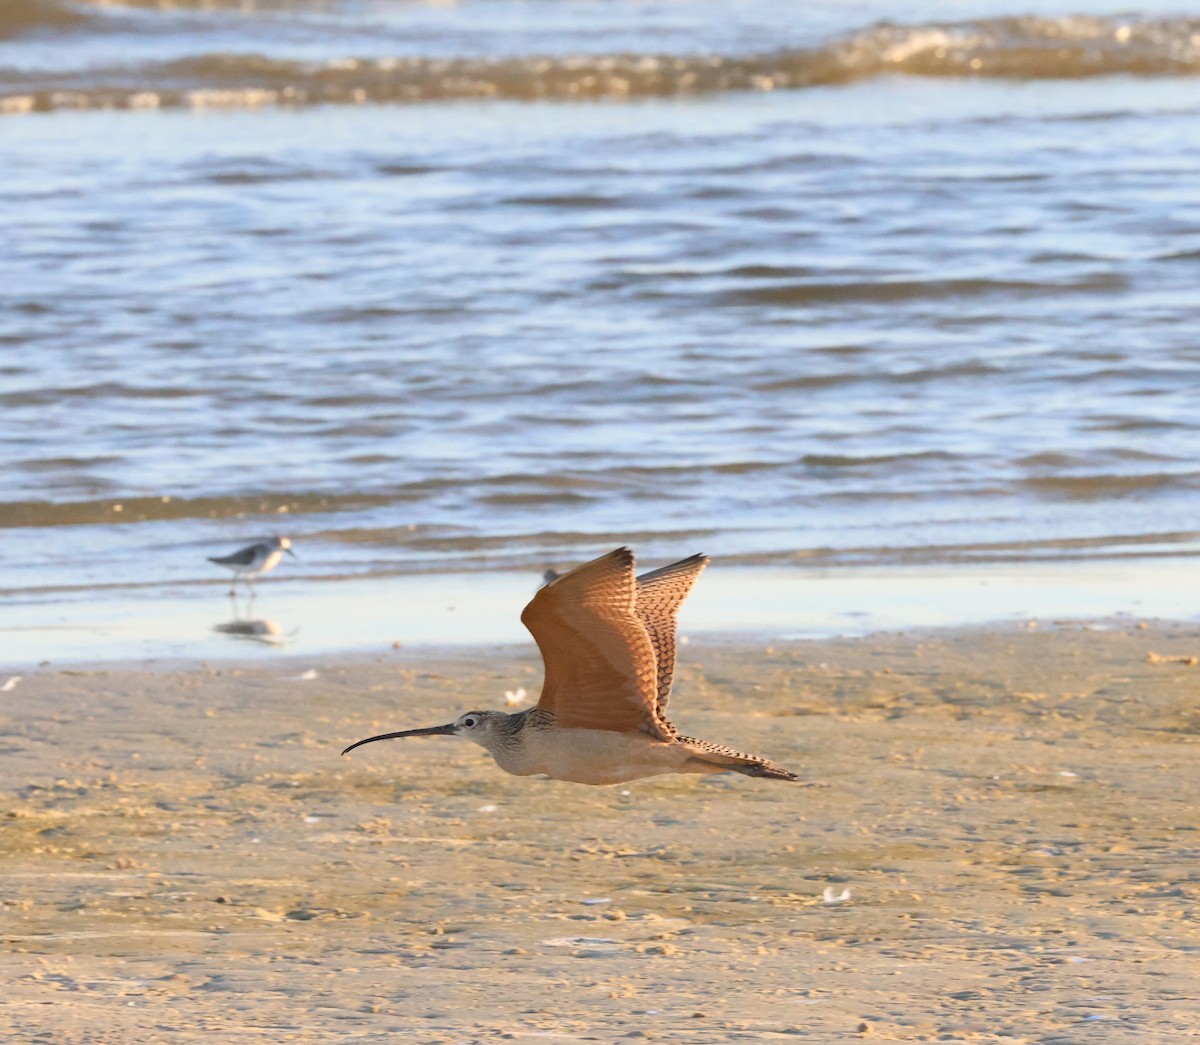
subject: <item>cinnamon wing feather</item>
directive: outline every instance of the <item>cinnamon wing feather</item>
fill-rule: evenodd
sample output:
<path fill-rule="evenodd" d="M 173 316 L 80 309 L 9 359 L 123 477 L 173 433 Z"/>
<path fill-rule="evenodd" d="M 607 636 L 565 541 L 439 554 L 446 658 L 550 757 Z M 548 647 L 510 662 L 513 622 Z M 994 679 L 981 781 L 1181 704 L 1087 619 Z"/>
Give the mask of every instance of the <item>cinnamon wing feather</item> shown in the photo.
<path fill-rule="evenodd" d="M 674 738 L 674 729 L 658 714 L 656 658 L 650 637 L 636 610 L 637 600 L 633 552 L 622 547 L 566 573 L 538 591 L 520 617 L 540 647 L 545 666 L 545 678 L 538 708 L 553 714 L 558 725 L 565 728 L 588 728 L 615 731 L 640 730 L 665 741 Z"/>
<path fill-rule="evenodd" d="M 664 714 L 668 703 L 672 686 L 676 657 L 676 615 L 703 570 L 710 561 L 706 555 L 698 554 L 648 573 L 636 578 L 636 612 L 646 629 L 656 656 L 657 676 L 656 701 L 659 714 Z"/>

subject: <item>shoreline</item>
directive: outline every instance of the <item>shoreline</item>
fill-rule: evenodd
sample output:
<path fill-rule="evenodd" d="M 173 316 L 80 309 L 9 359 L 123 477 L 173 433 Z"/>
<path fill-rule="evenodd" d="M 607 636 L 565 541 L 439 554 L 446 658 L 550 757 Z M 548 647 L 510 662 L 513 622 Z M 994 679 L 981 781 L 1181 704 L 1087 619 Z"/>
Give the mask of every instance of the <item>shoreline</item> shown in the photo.
<path fill-rule="evenodd" d="M 182 664 L 223 661 L 383 653 L 395 648 L 498 647 L 530 641 L 518 617 L 539 584 L 537 576 L 515 571 L 481 571 L 461 574 L 424 574 L 332 581 L 290 580 L 282 573 L 263 579 L 256 599 L 171 588 L 69 602 L 31 601 L 0 605 L 0 672 L 30 671 L 38 665 L 162 662 Z M 723 635 L 763 642 L 965 627 L 1004 627 L 1031 621 L 1061 621 L 1119 625 L 1131 620 L 1196 621 L 1198 610 L 1189 576 L 1191 559 L 1138 561 L 838 568 L 711 566 L 680 614 L 681 633 L 697 637 Z"/>
<path fill-rule="evenodd" d="M 453 664 L 493 660 L 505 663 L 529 659 L 539 683 L 542 663 L 534 639 L 528 634 L 506 641 L 421 643 L 401 644 L 386 648 L 358 648 L 303 651 L 281 647 L 262 653 L 253 645 L 230 644 L 228 652 L 213 656 L 147 657 L 142 658 L 46 661 L 30 667 L 9 668 L 0 663 L 0 685 L 15 675 L 20 684 L 33 677 L 91 677 L 160 676 L 176 674 L 255 675 L 298 682 L 305 671 L 340 670 L 375 668 L 400 669 L 419 663 Z M 1194 639 L 1200 657 L 1200 622 L 1186 619 L 1110 617 L 1006 620 L 954 625 L 899 627 L 861 633 L 792 636 L 746 631 L 703 631 L 680 635 L 680 656 L 687 657 L 694 651 L 750 651 L 807 645 L 838 647 L 859 644 L 928 643 L 1037 634 L 1088 634 L 1097 635 L 1150 633 L 1176 644 Z"/>
<path fill-rule="evenodd" d="M 0 1028 L 12 1040 L 188 1042 L 203 1031 L 225 1040 L 486 1042 L 505 1037 L 579 1042 L 653 1036 L 699 1043 L 774 1039 L 919 1041 L 1120 1040 L 1133 1031 L 1178 1041 L 1200 1037 L 1200 1015 L 1191 1003 L 1200 933 L 1193 778 L 1200 723 L 1195 706 L 1200 638 L 1195 627 L 1129 624 L 1125 629 L 987 629 L 764 644 L 693 641 L 684 651 L 669 714 L 683 731 L 770 756 L 821 788 L 734 777 L 660 777 L 605 789 L 505 776 L 478 747 L 445 737 L 380 744 L 340 758 L 344 744 L 377 731 L 442 721 L 469 707 L 505 707 L 504 690 L 537 691 L 541 669 L 536 648 L 398 652 L 395 660 L 325 658 L 311 679 L 277 666 L 39 672 L 0 699 L 0 785 L 8 812 L 0 872 L 6 903 L 4 970 L 10 987 Z"/>

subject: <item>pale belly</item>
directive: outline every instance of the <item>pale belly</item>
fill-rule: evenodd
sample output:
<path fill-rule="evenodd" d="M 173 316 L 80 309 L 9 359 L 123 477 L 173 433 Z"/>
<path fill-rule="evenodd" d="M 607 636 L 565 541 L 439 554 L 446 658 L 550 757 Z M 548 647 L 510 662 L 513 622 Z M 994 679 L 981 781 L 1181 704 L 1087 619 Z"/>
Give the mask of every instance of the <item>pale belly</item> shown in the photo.
<path fill-rule="evenodd" d="M 281 561 L 282 555 L 282 550 L 274 550 L 267 555 L 263 560 L 257 561 L 244 571 L 246 575 L 253 576 L 265 573 L 273 569 Z"/>
<path fill-rule="evenodd" d="M 493 754 L 501 768 L 515 775 L 544 775 L 554 779 L 592 785 L 612 785 L 650 776 L 682 771 L 689 754 L 685 748 L 657 740 L 647 735 L 587 729 L 534 729 L 526 731 L 520 749 Z"/>

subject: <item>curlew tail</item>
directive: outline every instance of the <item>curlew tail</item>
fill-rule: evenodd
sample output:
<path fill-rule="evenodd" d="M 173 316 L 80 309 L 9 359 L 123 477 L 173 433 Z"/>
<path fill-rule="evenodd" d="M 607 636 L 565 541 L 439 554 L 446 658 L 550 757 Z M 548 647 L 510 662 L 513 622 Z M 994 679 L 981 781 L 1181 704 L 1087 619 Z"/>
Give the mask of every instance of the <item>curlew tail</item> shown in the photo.
<path fill-rule="evenodd" d="M 686 749 L 690 756 L 680 771 L 701 773 L 736 772 L 746 776 L 799 782 L 800 777 L 765 758 L 742 752 L 711 742 L 680 736 L 676 742 Z"/>

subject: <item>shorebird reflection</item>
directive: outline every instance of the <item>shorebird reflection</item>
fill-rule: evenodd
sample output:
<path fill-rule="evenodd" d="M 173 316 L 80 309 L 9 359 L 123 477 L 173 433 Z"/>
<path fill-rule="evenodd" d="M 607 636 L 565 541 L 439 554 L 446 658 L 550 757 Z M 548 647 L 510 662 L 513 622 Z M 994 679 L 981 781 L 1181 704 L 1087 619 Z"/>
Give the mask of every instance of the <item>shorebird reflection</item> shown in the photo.
<path fill-rule="evenodd" d="M 212 631 L 240 640 L 251 641 L 272 646 L 285 646 L 290 636 L 285 636 L 279 624 L 269 618 L 253 618 L 248 614 L 253 602 L 252 596 L 245 600 L 245 611 L 239 604 L 237 597 L 231 594 L 230 599 L 232 607 L 233 619 L 213 625 Z"/>

